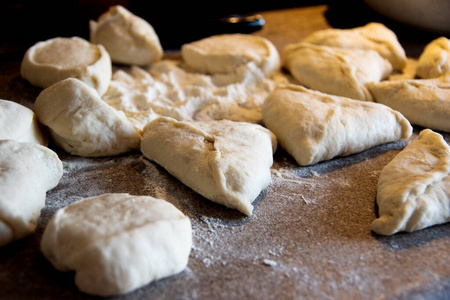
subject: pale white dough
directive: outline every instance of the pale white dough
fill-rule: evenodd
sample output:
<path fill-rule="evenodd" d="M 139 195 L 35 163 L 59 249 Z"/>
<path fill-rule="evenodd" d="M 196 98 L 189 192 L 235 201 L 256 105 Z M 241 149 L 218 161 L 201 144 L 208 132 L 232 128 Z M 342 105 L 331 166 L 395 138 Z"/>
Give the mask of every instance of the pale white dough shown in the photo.
<path fill-rule="evenodd" d="M 374 101 L 384 104 L 401 113 L 413 124 L 419 125 L 426 128 L 437 130 L 450 132 L 450 72 L 437 78 L 429 79 L 402 79 L 391 81 L 376 82 L 367 84 L 368 88 L 374 97 Z"/>
<path fill-rule="evenodd" d="M 186 185 L 209 200 L 240 211 L 247 215 L 251 215 L 253 208 L 251 204 L 256 198 L 271 182 L 270 168 L 273 162 L 273 154 L 276 148 L 276 140 L 274 135 L 268 130 L 260 125 L 226 120 L 220 121 L 212 121 L 182 122 L 168 117 L 160 117 L 150 122 L 145 128 L 141 145 L 141 150 L 144 156 L 160 165 Z"/>
<path fill-rule="evenodd" d="M 12 101 L 4 100 L 0 99 L 0 140 L 5 139 L 12 139 L 21 142 L 28 142 L 37 143 L 47 147 L 48 144 L 48 137 L 43 128 L 40 124 L 36 116 L 32 110 L 24 106 Z"/>
<path fill-rule="evenodd" d="M 147 196 L 135 196 L 127 194 L 104 194 L 99 196 L 83 199 L 58 210 L 54 215 L 46 227 L 41 240 L 41 249 L 44 255 L 59 271 L 75 271 L 75 283 L 81 291 L 90 294 L 104 296 L 109 296 L 127 293 L 158 279 L 179 273 L 186 268 L 192 245 L 192 236 L 190 220 L 180 211 L 167 201 Z"/>
<path fill-rule="evenodd" d="M 59 37 L 43 41 L 37 43 L 27 50 L 21 64 L 21 76 L 33 85 L 43 88 L 46 88 L 55 83 L 64 79 L 72 77 L 80 80 L 97 90 L 101 96 L 107 91 L 112 75 L 112 66 L 111 59 L 108 53 L 102 45 L 96 45 L 78 37 L 64 38 L 66 37 Z"/>
<path fill-rule="evenodd" d="M 384 143 L 396 141 L 402 138 L 408 138 L 412 133 L 412 128 L 408 121 L 399 113 L 384 105 L 376 103 L 360 101 L 342 97 L 334 96 L 311 90 L 296 85 L 284 86 L 273 91 L 266 99 L 263 106 L 263 121 L 266 127 L 276 135 L 280 146 L 284 148 L 295 159 L 299 165 L 306 166 L 338 156 L 344 156 L 356 153 Z"/>
<path fill-rule="evenodd" d="M 186 64 L 195 70 L 202 73 L 232 73 L 237 68 L 248 63 L 253 62 L 268 76 L 272 75 L 280 67 L 280 60 L 278 52 L 274 45 L 268 40 L 262 37 L 248 34 L 223 34 L 211 36 L 194 42 L 184 44 L 181 49 L 182 58 Z"/>
<path fill-rule="evenodd" d="M 41 209 L 45 206 L 46 192 L 57 185 L 63 174 L 63 165 L 56 153 L 44 146 L 34 143 L 24 143 L 13 140 L 0 140 L 0 246 L 22 238 L 34 232 L 36 228 Z"/>
<path fill-rule="evenodd" d="M 74 155 L 95 157 L 96 156 L 109 156 L 121 154 L 134 149 L 139 149 L 140 141 L 140 132 L 128 121 L 126 117 L 104 102 L 95 90 L 78 79 L 68 78 L 57 83 L 42 91 L 37 98 L 35 104 L 35 112 L 40 122 L 47 126 L 55 143 L 69 153 Z"/>
<path fill-rule="evenodd" d="M 145 20 L 135 15 L 120 5 L 112 6 L 95 21 L 91 20 L 89 24 L 90 28 L 90 41 L 95 44 L 99 44 L 103 45 L 110 55 L 112 61 L 116 63 L 142 65 L 148 65 L 161 59 L 163 55 L 163 51 L 159 39 L 152 26 Z"/>
<path fill-rule="evenodd" d="M 392 66 L 389 61 L 383 58 L 375 50 L 347 49 L 318 45 L 302 42 L 300 43 L 290 44 L 285 47 L 283 55 L 285 67 L 300 84 L 308 88 L 331 94 L 359 100 L 372 101 L 372 97 L 364 84 L 374 81 L 379 81 L 388 77 L 392 71 Z"/>
<path fill-rule="evenodd" d="M 424 49 L 424 50 L 420 56 L 417 64 L 416 71 L 417 76 L 424 79 L 438 77 L 449 71 L 450 71 L 450 40 L 443 36 L 430 42 Z"/>
<path fill-rule="evenodd" d="M 399 42 L 395 33 L 384 25 L 380 23 L 372 22 L 364 26 L 347 29 L 339 29 L 333 28 L 315 31 L 301 41 L 314 44 L 341 48 L 371 50 L 377 51 L 382 57 L 387 59 L 392 65 L 394 70 L 400 71 L 405 67 L 407 59 L 405 51 Z"/>
<path fill-rule="evenodd" d="M 425 128 L 419 135 L 419 139 L 412 142 L 393 158 L 394 159 L 383 168 L 380 174 L 377 187 L 377 201 L 379 212 L 379 218 L 372 223 L 372 230 L 378 234 L 389 235 L 403 231 L 410 232 L 450 221 L 450 148 L 441 135 Z"/>

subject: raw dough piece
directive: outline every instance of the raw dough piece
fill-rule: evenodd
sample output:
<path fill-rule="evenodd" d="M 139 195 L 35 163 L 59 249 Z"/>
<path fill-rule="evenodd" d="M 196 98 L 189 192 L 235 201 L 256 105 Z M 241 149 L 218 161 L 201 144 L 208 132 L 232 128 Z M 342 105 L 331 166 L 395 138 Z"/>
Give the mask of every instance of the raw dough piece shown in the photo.
<path fill-rule="evenodd" d="M 12 101 L 4 100 L 0 99 L 0 140 L 5 139 L 12 139 L 21 142 L 26 142 L 37 143 L 47 147 L 48 144 L 48 138 L 33 111 L 26 107 Z"/>
<path fill-rule="evenodd" d="M 53 85 L 41 92 L 35 103 L 35 112 L 41 122 L 48 127 L 55 143 L 70 154 L 89 157 L 118 155 L 134 149 L 139 149 L 140 143 L 140 134 L 132 125 L 123 114 L 118 113 L 114 108 L 103 102 L 96 91 L 78 79 L 68 78 Z"/>
<path fill-rule="evenodd" d="M 291 44 L 286 46 L 284 52 L 284 64 L 287 69 L 300 84 L 308 88 L 331 94 L 359 100 L 372 101 L 372 96 L 366 88 L 364 84 L 374 81 L 379 81 L 388 77 L 392 71 L 392 66 L 389 61 L 381 57 L 377 52 L 372 50 L 346 49 L 311 44 L 303 43 Z"/>
<path fill-rule="evenodd" d="M 403 79 L 392 81 L 387 81 L 377 82 L 366 84 L 372 94 L 376 102 L 384 104 L 401 113 L 413 124 L 419 125 L 428 128 L 450 132 L 450 72 L 437 78 L 429 79 Z"/>
<path fill-rule="evenodd" d="M 253 62 L 268 76 L 272 75 L 275 71 L 279 69 L 280 61 L 278 52 L 274 45 L 268 40 L 262 37 L 246 34 L 223 34 L 209 37 L 183 45 L 181 49 L 182 57 L 186 64 L 198 72 L 207 73 L 230 73 L 240 66 Z"/>
<path fill-rule="evenodd" d="M 109 7 L 109 10 L 101 15 L 97 21 L 89 21 L 90 31 L 90 41 L 95 44 L 102 44 L 110 54 L 112 62 L 125 64 L 148 65 L 161 59 L 163 55 L 163 51 L 159 39 L 152 26 L 145 20 L 133 14 L 120 5 Z"/>
<path fill-rule="evenodd" d="M 268 130 L 260 125 L 240 122 L 227 121 L 182 122 L 166 117 L 159 117 L 151 122 L 145 127 L 141 147 L 142 153 L 149 159 L 157 163 L 182 182 L 207 199 L 240 211 L 247 215 L 251 215 L 253 208 L 251 204 L 256 198 L 271 182 L 270 168 L 273 162 L 273 154 L 276 148 L 276 140 L 274 135 Z"/>
<path fill-rule="evenodd" d="M 148 196 L 134 196 L 127 194 L 105 194 L 98 196 L 84 199 L 71 204 L 64 208 L 57 211 L 46 227 L 41 242 L 41 249 L 44 255 L 58 270 L 65 271 L 75 270 L 75 283 L 81 291 L 94 295 L 109 296 L 127 293 L 158 279 L 179 273 L 186 268 L 192 244 L 192 237 L 190 220 L 174 206 L 168 202 Z"/>
<path fill-rule="evenodd" d="M 79 79 L 97 90 L 101 96 L 107 91 L 112 74 L 112 68 L 111 59 L 108 53 L 103 46 L 92 44 L 81 38 L 77 37 L 67 38 L 57 37 L 46 41 L 42 41 L 37 43 L 26 51 L 21 66 L 21 76 L 33 85 L 43 88 L 46 88 L 55 83 L 64 79 L 71 77 Z"/>
<path fill-rule="evenodd" d="M 56 153 L 44 146 L 34 143 L 23 143 L 12 140 L 0 140 L 0 246 L 22 238 L 34 232 L 36 228 L 41 209 L 45 206 L 46 192 L 57 185 L 63 174 L 63 165 Z"/>
<path fill-rule="evenodd" d="M 290 85 L 273 91 L 267 98 L 263 106 L 263 120 L 267 128 L 273 132 L 277 137 L 279 144 L 296 160 L 299 165 L 306 166 L 338 156 L 344 156 L 356 153 L 384 143 L 396 141 L 401 138 L 408 138 L 412 133 L 412 128 L 408 121 L 399 113 L 382 104 L 354 100 L 347 98 L 329 95 L 294 85 Z"/>
<path fill-rule="evenodd" d="M 450 70 L 450 40 L 445 37 L 441 37 L 434 40 L 427 45 L 422 53 L 419 58 L 417 66 L 416 71 L 417 76 L 423 78 L 423 79 L 439 77 Z"/>
<path fill-rule="evenodd" d="M 419 139 L 414 141 L 397 154 L 391 162 L 384 167 L 380 174 L 377 189 L 377 202 L 379 209 L 379 218 L 372 223 L 373 232 L 384 235 L 389 235 L 404 231 L 410 232 L 450 221 L 450 148 L 441 135 L 425 128 L 419 135 Z"/>
<path fill-rule="evenodd" d="M 339 29 L 331 28 L 314 32 L 306 37 L 303 42 L 334 47 L 351 49 L 376 50 L 382 57 L 387 59 L 392 65 L 394 70 L 400 71 L 405 67 L 407 58 L 405 52 L 405 51 L 399 42 L 395 33 L 381 23 L 372 22 L 360 27 L 349 29 Z"/>

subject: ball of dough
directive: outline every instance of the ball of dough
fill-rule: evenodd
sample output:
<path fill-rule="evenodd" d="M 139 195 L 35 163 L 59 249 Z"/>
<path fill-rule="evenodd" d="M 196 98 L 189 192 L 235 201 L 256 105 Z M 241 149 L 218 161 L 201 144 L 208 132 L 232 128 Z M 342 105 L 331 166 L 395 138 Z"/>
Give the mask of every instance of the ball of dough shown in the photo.
<path fill-rule="evenodd" d="M 21 76 L 35 86 L 46 88 L 59 81 L 70 77 L 77 78 L 97 90 L 100 95 L 103 95 L 108 89 L 112 74 L 112 65 L 110 56 L 103 46 L 92 44 L 81 38 L 77 37 L 67 38 L 59 37 L 39 42 L 27 50 L 21 64 Z"/>
<path fill-rule="evenodd" d="M 445 37 L 441 37 L 434 40 L 428 44 L 425 48 L 423 52 L 420 56 L 417 65 L 416 71 L 416 75 L 424 79 L 439 77 L 450 70 L 450 40 Z"/>
<path fill-rule="evenodd" d="M 26 142 L 37 143 L 46 146 L 48 145 L 48 137 L 45 133 L 36 116 L 32 110 L 24 106 L 14 102 L 0 99 L 0 140 L 5 139 L 12 139 L 21 142 Z"/>
<path fill-rule="evenodd" d="M 181 49 L 182 58 L 188 66 L 199 72 L 206 73 L 227 73 L 234 72 L 235 69 L 250 62 L 254 62 L 267 76 L 272 75 L 275 71 L 279 69 L 280 61 L 279 55 L 274 45 L 268 40 L 259 36 L 244 34 L 223 34 L 209 37 L 190 43 L 183 45 Z"/>
<path fill-rule="evenodd" d="M 20 239 L 34 232 L 39 218 L 41 209 L 45 206 L 46 192 L 57 185 L 63 174 L 63 168 L 62 163 L 56 154 L 48 148 L 35 143 L 23 143 L 12 140 L 0 140 L 0 247 L 15 240 Z"/>
<path fill-rule="evenodd" d="M 147 196 L 134 196 L 127 194 L 105 194 L 95 197 L 87 198 L 71 204 L 64 208 L 57 211 L 45 229 L 41 242 L 41 249 L 43 253 L 56 268 L 62 271 L 75 270 L 75 283 L 81 291 L 95 295 L 107 296 L 123 294 L 143 286 L 155 280 L 181 272 L 187 265 L 192 244 L 191 221 L 169 202 Z"/>
<path fill-rule="evenodd" d="M 113 62 L 125 64 L 148 65 L 161 59 L 163 55 L 163 51 L 159 39 L 152 26 L 145 20 L 133 14 L 120 5 L 110 7 L 108 11 L 101 15 L 97 21 L 91 20 L 89 24 L 90 28 L 90 42 L 103 45 L 109 53 Z"/>
<path fill-rule="evenodd" d="M 68 78 L 57 83 L 42 91 L 37 98 L 35 104 L 35 112 L 40 122 L 49 127 L 51 135 L 55 143 L 70 154 L 89 157 L 108 156 L 121 154 L 140 147 L 140 134 L 124 115 L 119 113 L 113 108 L 101 100 L 97 92 L 86 84 L 76 78 Z"/>

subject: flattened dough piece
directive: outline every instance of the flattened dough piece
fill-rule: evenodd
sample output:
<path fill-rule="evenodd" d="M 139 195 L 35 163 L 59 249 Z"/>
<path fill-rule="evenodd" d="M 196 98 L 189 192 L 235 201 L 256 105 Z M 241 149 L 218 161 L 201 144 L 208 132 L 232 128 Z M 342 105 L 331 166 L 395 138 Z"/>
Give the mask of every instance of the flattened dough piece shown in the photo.
<path fill-rule="evenodd" d="M 374 50 L 379 53 L 382 57 L 387 59 L 392 65 L 394 70 L 400 71 L 405 67 L 407 59 L 405 51 L 399 42 L 395 33 L 381 23 L 371 22 L 364 26 L 347 29 L 339 29 L 331 28 L 314 32 L 301 41 L 305 42 L 320 45 L 342 48 L 353 49 Z"/>
<path fill-rule="evenodd" d="M 192 237 L 190 220 L 174 206 L 167 201 L 147 196 L 134 196 L 127 194 L 104 194 L 99 196 L 83 199 L 57 211 L 46 227 L 41 240 L 41 249 L 44 255 L 58 270 L 65 271 L 75 270 L 75 283 L 81 291 L 94 295 L 109 296 L 127 293 L 158 279 L 179 273 L 186 268 L 192 244 Z"/>
<path fill-rule="evenodd" d="M 276 135 L 280 146 L 284 148 L 300 165 L 304 166 L 313 164 L 339 156 L 344 156 L 356 153 L 384 143 L 396 141 L 402 138 L 408 138 L 412 133 L 412 128 L 408 121 L 399 113 L 382 104 L 360 101 L 342 97 L 334 96 L 307 89 L 301 86 L 292 85 L 276 89 L 267 97 L 263 106 L 263 121 L 266 127 Z"/>
<path fill-rule="evenodd" d="M 432 41 L 427 45 L 418 60 L 416 71 L 417 76 L 425 79 L 438 77 L 449 71 L 450 71 L 450 40 L 443 36 Z"/>
<path fill-rule="evenodd" d="M 300 43 L 287 45 L 284 50 L 284 63 L 286 68 L 299 83 L 308 88 L 326 93 L 350 98 L 359 100 L 372 101 L 372 96 L 364 85 L 369 82 L 379 81 L 388 77 L 392 71 L 392 66 L 389 61 L 381 57 L 377 52 L 372 50 L 346 49 L 317 45 L 302 42 Z"/>
<path fill-rule="evenodd" d="M 44 146 L 48 146 L 48 135 L 45 133 L 36 116 L 32 110 L 20 104 L 10 101 L 0 99 L 0 140 L 5 139 L 12 139 L 21 142 L 28 142 L 40 144 Z"/>
<path fill-rule="evenodd" d="M 132 64 L 144 66 L 160 60 L 163 55 L 163 51 L 159 39 L 152 26 L 145 20 L 135 15 L 120 5 L 109 7 L 109 10 L 101 15 L 97 21 L 89 21 L 90 31 L 90 41 L 95 44 L 102 44 L 110 54 L 112 62 L 132 65 Z"/>
<path fill-rule="evenodd" d="M 41 123 L 49 127 L 51 135 L 55 143 L 70 154 L 89 157 L 110 156 L 121 154 L 134 149 L 139 149 L 140 143 L 140 134 L 124 115 L 117 112 L 114 108 L 103 102 L 96 91 L 78 79 L 68 78 L 57 83 L 42 91 L 35 101 L 35 112 Z"/>
<path fill-rule="evenodd" d="M 112 74 L 112 66 L 110 56 L 102 45 L 96 45 L 78 37 L 65 38 L 58 37 L 37 43 L 27 50 L 21 64 L 21 76 L 35 86 L 46 88 L 57 82 L 70 77 L 76 78 L 84 82 L 95 89 L 102 96 L 108 89 Z"/>
<path fill-rule="evenodd" d="M 250 62 L 254 62 L 268 77 L 280 68 L 280 60 L 278 52 L 274 45 L 268 40 L 262 37 L 246 34 L 223 34 L 221 35 L 216 35 L 183 45 L 181 49 L 182 57 L 186 64 L 198 72 L 215 74 L 216 73 L 231 73 L 237 68 Z"/>
<path fill-rule="evenodd" d="M 56 153 L 44 146 L 34 143 L 23 143 L 12 140 L 0 140 L 0 246 L 22 238 L 34 232 L 36 228 L 41 209 L 45 206 L 46 192 L 57 185 L 63 174 L 63 167 L 61 162 Z"/>
<path fill-rule="evenodd" d="M 402 79 L 391 81 L 376 82 L 367 84 L 367 87 L 373 95 L 375 102 L 382 103 L 403 114 L 411 123 L 432 129 L 450 132 L 450 72 L 434 79 Z"/>
<path fill-rule="evenodd" d="M 171 118 L 160 117 L 150 122 L 145 128 L 141 145 L 141 152 L 149 159 L 164 167 L 167 171 L 198 193 L 212 201 L 240 211 L 247 215 L 251 215 L 253 208 L 251 204 L 256 198 L 271 182 L 270 168 L 273 162 L 273 154 L 276 148 L 276 140 L 274 135 L 268 130 L 260 125 L 226 120 L 216 121 L 181 122 Z"/>
<path fill-rule="evenodd" d="M 410 232 L 450 221 L 450 148 L 441 135 L 425 128 L 419 135 L 419 139 L 412 142 L 393 158 L 394 159 L 383 168 L 380 174 L 377 187 L 377 202 L 379 209 L 379 218 L 372 223 L 373 232 L 384 235 L 391 235 L 403 231 Z"/>

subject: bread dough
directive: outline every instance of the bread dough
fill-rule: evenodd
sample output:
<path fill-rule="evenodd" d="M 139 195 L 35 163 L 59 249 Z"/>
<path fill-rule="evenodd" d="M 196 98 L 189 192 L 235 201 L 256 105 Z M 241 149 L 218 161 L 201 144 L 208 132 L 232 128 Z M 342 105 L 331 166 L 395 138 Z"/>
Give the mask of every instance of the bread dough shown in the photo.
<path fill-rule="evenodd" d="M 431 78 L 438 77 L 449 71 L 450 71 L 450 40 L 445 37 L 441 37 L 434 40 L 427 45 L 422 53 L 419 58 L 417 66 L 416 71 L 417 76 L 426 79 Z"/>
<path fill-rule="evenodd" d="M 371 22 L 364 26 L 348 29 L 339 29 L 333 28 L 316 31 L 312 33 L 302 40 L 304 42 L 320 45 L 342 48 L 353 49 L 374 50 L 379 53 L 382 57 L 388 60 L 392 65 L 394 70 L 400 71 L 405 67 L 407 59 L 405 51 L 399 42 L 395 33 L 381 23 Z"/>
<path fill-rule="evenodd" d="M 179 273 L 186 268 L 192 244 L 192 237 L 190 220 L 174 206 L 168 202 L 148 196 L 134 196 L 127 194 L 104 194 L 99 196 L 83 199 L 58 210 L 47 225 L 43 234 L 41 242 L 41 249 L 44 255 L 59 271 L 76 271 L 75 282 L 81 291 L 92 295 L 109 296 L 123 294 L 129 292 L 158 279 Z"/>
<path fill-rule="evenodd" d="M 287 69 L 298 82 L 305 87 L 326 93 L 350 98 L 359 100 L 372 101 L 372 97 L 364 84 L 374 81 L 379 81 L 388 77 L 392 71 L 392 65 L 375 51 L 371 50 L 347 49 L 317 45 L 302 42 L 300 43 L 287 45 L 284 50 L 284 64 Z"/>
<path fill-rule="evenodd" d="M 372 223 L 373 232 L 384 235 L 391 235 L 403 231 L 410 232 L 450 221 L 450 148 L 441 135 L 429 129 L 425 129 L 419 133 L 419 139 L 412 142 L 406 147 L 388 164 L 381 171 L 377 187 L 377 202 L 379 210 L 379 218 Z"/>
<path fill-rule="evenodd" d="M 344 156 L 356 153 L 384 143 L 396 141 L 402 138 L 408 138 L 412 133 L 412 128 L 408 121 L 399 113 L 382 104 L 360 101 L 342 97 L 334 96 L 311 90 L 295 85 L 290 85 L 273 91 L 267 98 L 263 106 L 263 120 L 266 127 L 276 135 L 280 146 L 284 148 L 295 159 L 299 165 L 306 166 L 338 156 Z"/>
<path fill-rule="evenodd" d="M 48 144 L 48 137 L 46 133 L 32 110 L 24 106 L 14 102 L 0 99 L 0 140 L 5 139 L 12 139 L 21 142 L 26 142 L 37 143 L 47 147 Z"/>
<path fill-rule="evenodd" d="M 450 132 L 450 72 L 437 78 L 429 79 L 403 79 L 392 81 L 385 81 L 366 84 L 372 94 L 376 102 L 384 104 L 401 113 L 413 124 L 419 125 L 426 128 Z"/>
<path fill-rule="evenodd" d="M 227 121 L 183 122 L 165 117 L 160 117 L 150 122 L 145 128 L 141 145 L 141 150 L 144 156 L 160 165 L 186 185 L 209 200 L 240 211 L 248 216 L 252 214 L 253 207 L 251 204 L 256 198 L 271 182 L 270 168 L 273 162 L 273 154 L 276 148 L 276 140 L 274 135 L 268 130 L 260 125 L 240 122 Z"/>
<path fill-rule="evenodd" d="M 140 134 L 125 117 L 110 106 L 102 101 L 97 92 L 86 84 L 76 78 L 68 78 L 57 83 L 42 91 L 37 98 L 35 104 L 35 112 L 40 122 L 49 127 L 51 135 L 56 144 L 70 154 L 89 157 L 108 156 L 121 154 L 134 149 L 139 149 L 140 141 Z"/>
<path fill-rule="evenodd" d="M 48 40 L 39 42 L 27 50 L 21 64 L 21 76 L 35 86 L 46 88 L 59 81 L 70 77 L 77 78 L 97 90 L 100 95 L 104 94 L 108 88 L 112 74 L 111 58 L 103 46 L 92 44 L 82 38 L 76 37 L 66 38 L 58 37 Z"/>
<path fill-rule="evenodd" d="M 116 63 L 142 65 L 144 66 L 160 60 L 164 54 L 159 39 L 152 26 L 145 20 L 135 15 L 120 5 L 110 7 L 108 11 L 102 14 L 97 21 L 92 20 L 89 22 L 90 30 L 90 41 L 95 44 L 99 44 L 103 45 L 110 55 L 112 61 Z"/>
<path fill-rule="evenodd" d="M 240 66 L 253 62 L 268 76 L 272 75 L 280 67 L 280 60 L 278 52 L 274 45 L 268 40 L 262 37 L 248 34 L 224 34 L 220 35 L 216 35 L 202 39 L 197 41 L 182 45 L 181 50 L 182 57 L 185 63 L 196 71 L 204 73 L 230 73 Z"/>
<path fill-rule="evenodd" d="M 45 206 L 46 192 L 57 185 L 63 174 L 63 165 L 56 153 L 44 146 L 34 143 L 24 143 L 13 140 L 0 140 L 0 246 L 2 246 L 31 234 L 35 231 L 41 210 Z"/>

